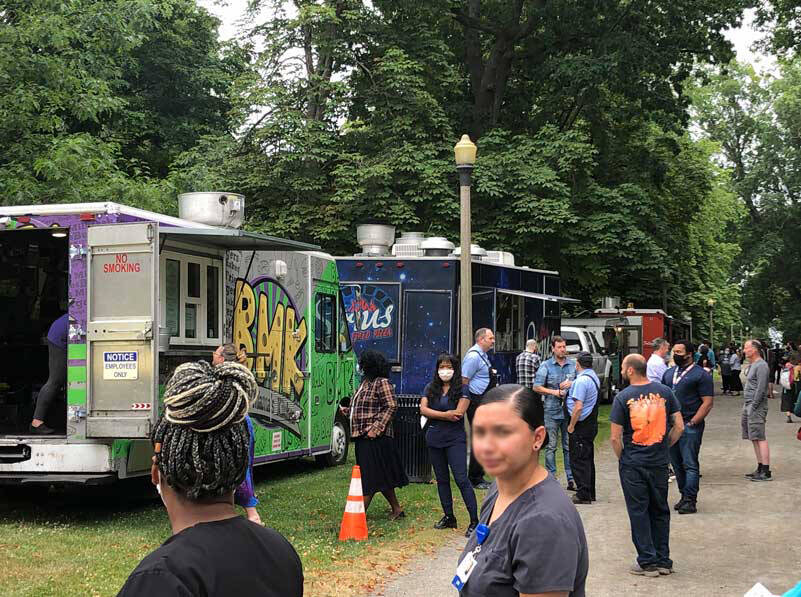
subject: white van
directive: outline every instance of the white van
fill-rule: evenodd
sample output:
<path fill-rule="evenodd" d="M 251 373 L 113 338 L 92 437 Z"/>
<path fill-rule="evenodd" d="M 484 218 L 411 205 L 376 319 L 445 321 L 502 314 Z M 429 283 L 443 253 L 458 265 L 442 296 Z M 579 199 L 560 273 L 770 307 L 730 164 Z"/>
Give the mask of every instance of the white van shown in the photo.
<path fill-rule="evenodd" d="M 574 357 L 581 352 L 587 352 L 593 355 L 593 369 L 598 376 L 601 384 L 600 398 L 602 402 L 611 402 L 613 395 L 613 387 L 611 371 L 611 360 L 605 355 L 601 346 L 593 333 L 585 328 L 579 327 L 562 326 L 560 335 L 565 339 L 568 355 Z"/>

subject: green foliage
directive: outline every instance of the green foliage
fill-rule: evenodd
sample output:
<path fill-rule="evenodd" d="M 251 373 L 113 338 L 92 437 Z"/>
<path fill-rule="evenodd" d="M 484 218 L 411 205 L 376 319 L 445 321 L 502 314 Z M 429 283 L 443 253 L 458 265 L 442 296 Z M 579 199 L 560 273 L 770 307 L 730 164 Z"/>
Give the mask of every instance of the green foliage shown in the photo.
<path fill-rule="evenodd" d="M 5 2 L 0 21 L 0 141 L 4 150 L 0 160 L 0 189 L 3 204 L 113 200 L 145 207 L 164 208 L 170 200 L 171 190 L 162 180 L 177 154 L 194 146 L 201 136 L 226 131 L 229 81 L 240 71 L 244 58 L 239 50 L 223 56 L 216 32 L 217 22 L 191 0 L 69 0 L 27 0 Z"/>
<path fill-rule="evenodd" d="M 801 319 L 797 307 L 801 299 L 801 243 L 798 232 L 801 227 L 801 145 L 801 59 L 781 61 L 778 78 L 758 76 L 751 68 L 733 62 L 724 72 L 712 73 L 708 84 L 693 93 L 696 99 L 697 121 L 707 136 L 719 144 L 721 162 L 731 169 L 734 189 L 749 215 L 733 233 L 742 243 L 742 256 L 737 262 L 736 279 L 743 287 L 743 306 L 749 315 L 747 324 L 755 328 L 776 327 L 792 339 L 801 336 Z"/>

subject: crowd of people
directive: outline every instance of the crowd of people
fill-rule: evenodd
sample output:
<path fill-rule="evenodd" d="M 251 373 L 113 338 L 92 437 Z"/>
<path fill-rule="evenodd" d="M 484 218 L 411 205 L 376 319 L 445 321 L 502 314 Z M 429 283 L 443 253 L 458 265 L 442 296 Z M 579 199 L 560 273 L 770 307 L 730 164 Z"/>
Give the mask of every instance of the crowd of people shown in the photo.
<path fill-rule="evenodd" d="M 453 582 L 462 595 L 584 595 L 589 563 L 587 543 L 577 505 L 592 505 L 596 498 L 594 441 L 597 435 L 600 383 L 589 352 L 568 359 L 565 340 L 557 335 L 550 338 L 550 357 L 542 361 L 537 342 L 529 340 L 516 361 L 517 383 L 500 385 L 489 354 L 495 342 L 493 331 L 485 328 L 477 330 L 474 344 L 462 359 L 443 352 L 432 365 L 433 374 L 420 399 L 420 414 L 443 514 L 435 529 L 457 529 L 451 486 L 452 474 L 469 516 L 465 534 L 467 539 Z M 217 348 L 210 362 L 179 365 L 166 385 L 163 414 L 152 434 L 154 453 L 151 477 L 167 511 L 174 534 L 133 570 L 119 595 L 234 594 L 303 595 L 303 574 L 300 558 L 286 539 L 260 522 L 252 479 L 253 429 L 247 413 L 259 390 L 243 353 L 230 343 Z M 772 480 L 765 424 L 774 383 L 782 385 L 782 411 L 790 419 L 801 387 L 801 359 L 795 345 L 767 351 L 757 339 L 716 352 L 707 342 L 696 348 L 690 341 L 655 339 L 649 360 L 638 354 L 627 355 L 620 366 L 625 386 L 614 398 L 610 414 L 612 447 L 619 462 L 619 475 L 637 556 L 630 573 L 653 577 L 671 574 L 669 476 L 671 466 L 682 498 L 673 507 L 680 514 L 696 513 L 700 486 L 700 452 L 706 421 L 714 402 L 712 374 L 717 368 L 723 381 L 723 394 L 743 394 L 742 437 L 753 444 L 757 468 L 745 476 L 752 481 Z M 406 517 L 395 490 L 409 483 L 393 439 L 393 418 L 398 407 L 385 356 L 369 349 L 359 356 L 360 383 L 349 404 L 340 407 L 349 420 L 357 463 L 360 467 L 366 511 L 377 492 L 386 497 L 393 521 Z M 556 456 L 561 444 L 566 486 L 559 485 Z M 476 491 L 487 491 L 479 510 Z M 236 505 L 245 508 L 246 518 L 237 515 Z M 469 443 L 464 417 L 469 421 Z"/>

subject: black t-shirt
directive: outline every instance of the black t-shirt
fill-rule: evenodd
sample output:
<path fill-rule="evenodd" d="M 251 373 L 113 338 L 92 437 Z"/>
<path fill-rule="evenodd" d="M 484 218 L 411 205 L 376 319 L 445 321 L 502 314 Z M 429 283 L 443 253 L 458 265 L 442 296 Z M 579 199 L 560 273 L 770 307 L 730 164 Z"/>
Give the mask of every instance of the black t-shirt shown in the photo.
<path fill-rule="evenodd" d="M 697 412 L 702 404 L 702 396 L 714 396 L 714 384 L 711 375 L 701 367 L 696 364 L 690 365 L 690 369 L 678 369 L 674 366 L 668 369 L 663 376 L 663 384 L 672 389 L 681 406 L 681 413 L 685 422 L 689 421 Z"/>
<path fill-rule="evenodd" d="M 680 410 L 680 404 L 670 389 L 661 383 L 652 383 L 642 385 L 630 385 L 615 396 L 610 415 L 610 422 L 623 426 L 623 450 L 620 463 L 635 466 L 667 466 L 669 458 L 669 431 L 671 427 L 671 416 Z"/>
<path fill-rule="evenodd" d="M 239 516 L 223 520 L 197 524 L 174 535 L 142 560 L 123 586 L 117 597 L 192 597 L 196 596 L 243 597 L 253 595 L 264 597 L 299 597 L 303 595 L 303 577 L 301 561 L 291 544 L 275 530 L 258 525 Z"/>

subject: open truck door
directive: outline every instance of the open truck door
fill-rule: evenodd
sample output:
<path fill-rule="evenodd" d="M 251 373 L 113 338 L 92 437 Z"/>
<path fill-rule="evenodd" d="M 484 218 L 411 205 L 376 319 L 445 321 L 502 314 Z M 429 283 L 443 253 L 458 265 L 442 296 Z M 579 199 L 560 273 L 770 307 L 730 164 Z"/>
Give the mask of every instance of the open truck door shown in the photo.
<path fill-rule="evenodd" d="M 157 301 L 158 259 L 158 224 L 154 222 L 92 226 L 88 228 L 87 309 L 87 413 L 86 438 L 148 438 L 158 416 L 158 305 Z"/>

